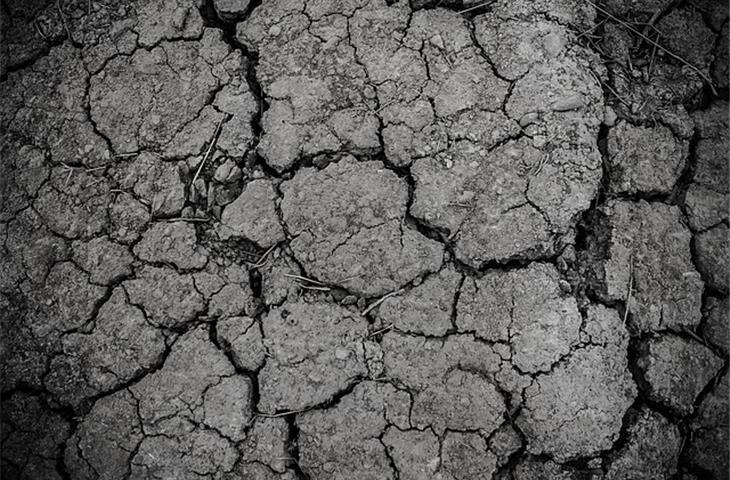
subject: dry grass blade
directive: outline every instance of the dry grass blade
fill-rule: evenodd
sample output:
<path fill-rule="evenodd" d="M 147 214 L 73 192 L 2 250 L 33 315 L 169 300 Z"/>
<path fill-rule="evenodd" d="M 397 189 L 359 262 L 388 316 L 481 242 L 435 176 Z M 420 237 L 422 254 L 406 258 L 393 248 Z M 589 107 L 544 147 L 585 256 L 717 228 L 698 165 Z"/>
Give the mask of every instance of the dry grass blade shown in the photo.
<path fill-rule="evenodd" d="M 257 262 L 253 264 L 249 263 L 250 267 L 255 269 L 259 268 L 263 266 L 267 263 L 267 258 L 270 254 L 278 245 L 278 243 L 272 246 L 261 256 Z"/>
<path fill-rule="evenodd" d="M 165 219 L 164 221 L 169 223 L 170 222 L 184 221 L 185 222 L 198 222 L 202 223 L 210 221 L 210 219 L 208 218 L 194 217 L 176 217 L 178 218 L 173 218 Z"/>
<path fill-rule="evenodd" d="M 597 10 L 605 15 L 609 18 L 625 28 L 635 34 L 648 43 L 654 46 L 668 55 L 687 66 L 700 76 L 708 85 L 714 95 L 718 94 L 710 78 L 702 71 L 680 56 L 664 47 L 654 40 L 645 35 L 640 31 L 634 28 L 626 22 L 615 16 L 605 9 L 599 6 L 590 0 L 586 0 L 586 2 Z"/>
<path fill-rule="evenodd" d="M 310 408 L 306 408 L 304 409 L 294 410 L 273 414 L 269 414 L 260 412 L 256 412 L 255 415 L 260 417 L 269 418 L 278 418 L 288 416 L 299 413 L 302 413 L 312 409 Z"/>
<path fill-rule="evenodd" d="M 484 2 L 480 4 L 473 6 L 457 12 L 457 13 L 461 14 L 465 13 L 485 7 L 486 7 L 490 5 L 496 1 L 497 0 L 489 0 L 491 1 Z"/>
<path fill-rule="evenodd" d="M 624 313 L 623 324 L 626 325 L 626 324 L 630 309 L 630 304 L 632 296 L 633 284 L 634 279 L 633 264 L 633 257 L 631 257 L 629 261 L 630 261 L 629 270 L 629 276 L 628 289 L 625 304 L 625 309 Z"/>
<path fill-rule="evenodd" d="M 361 312 L 361 316 L 364 316 L 377 307 L 387 299 L 391 297 L 399 294 L 405 291 L 401 289 L 396 291 L 389 293 L 379 299 L 373 303 Z"/>
<path fill-rule="evenodd" d="M 312 286 L 299 283 L 299 287 L 306 290 L 311 290 L 316 291 L 327 292 L 331 291 L 331 288 L 327 287 L 316 286 Z"/>
<path fill-rule="evenodd" d="M 605 88 L 611 93 L 623 104 L 628 108 L 630 109 L 631 105 L 623 98 L 607 83 L 601 81 L 596 74 L 592 71 L 590 72 L 599 84 L 600 85 Z"/>
<path fill-rule="evenodd" d="M 223 123 L 226 118 L 224 115 L 220 120 L 214 132 L 213 137 L 210 142 L 205 155 L 198 168 L 193 178 L 191 183 L 194 184 L 202 170 L 211 152 L 214 145 L 216 144 L 219 133 Z"/>
<path fill-rule="evenodd" d="M 368 338 L 370 338 L 382 333 L 386 332 L 392 329 L 395 326 L 392 324 L 387 325 L 387 326 L 375 331 L 368 335 Z"/>
<path fill-rule="evenodd" d="M 326 284 L 313 279 L 308 278 L 300 275 L 290 274 L 285 273 L 284 276 L 288 278 L 290 278 L 301 281 L 320 286 L 325 287 L 326 287 Z"/>

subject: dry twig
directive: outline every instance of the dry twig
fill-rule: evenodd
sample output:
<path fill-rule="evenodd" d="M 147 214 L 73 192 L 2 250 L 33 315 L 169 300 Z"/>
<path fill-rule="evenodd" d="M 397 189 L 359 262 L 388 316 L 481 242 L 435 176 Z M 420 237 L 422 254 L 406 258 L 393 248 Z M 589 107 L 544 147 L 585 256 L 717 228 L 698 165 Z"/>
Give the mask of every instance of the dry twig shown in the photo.
<path fill-rule="evenodd" d="M 202 170 L 211 152 L 214 145 L 216 144 L 219 133 L 223 123 L 226 117 L 224 115 L 220 120 L 217 126 L 212 139 L 211 140 L 205 155 L 198 168 L 192 180 L 191 184 L 194 184 Z"/>
<path fill-rule="evenodd" d="M 373 303 L 361 312 L 361 316 L 364 316 L 384 302 L 386 299 L 404 292 L 404 289 L 399 289 L 399 290 L 389 293 L 385 295 Z"/>
<path fill-rule="evenodd" d="M 654 40 L 653 40 L 640 31 L 636 29 L 623 20 L 615 16 L 605 9 L 596 4 L 590 0 L 584 0 L 589 4 L 612 20 L 638 36 L 648 43 L 654 46 L 676 60 L 687 66 L 700 76 L 709 86 L 715 96 L 717 92 L 710 78 L 698 68 L 677 54 L 669 50 Z"/>
<path fill-rule="evenodd" d="M 624 313 L 623 324 L 626 325 L 627 320 L 630 308 L 630 304 L 632 295 L 633 283 L 634 279 L 633 256 L 631 256 L 629 262 L 630 260 L 629 271 L 629 278 L 627 295 L 625 303 L 625 309 Z"/>

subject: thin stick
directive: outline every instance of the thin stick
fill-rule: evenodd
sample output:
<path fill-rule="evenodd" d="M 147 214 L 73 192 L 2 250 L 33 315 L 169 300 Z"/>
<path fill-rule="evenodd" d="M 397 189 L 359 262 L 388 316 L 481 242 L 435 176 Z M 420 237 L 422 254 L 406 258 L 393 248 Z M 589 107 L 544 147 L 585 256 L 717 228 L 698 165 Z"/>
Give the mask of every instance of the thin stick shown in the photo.
<path fill-rule="evenodd" d="M 484 2 L 481 4 L 474 6 L 468 8 L 457 12 L 457 13 L 461 14 L 464 13 L 488 6 L 495 2 L 497 0 L 489 0 L 491 1 Z"/>
<path fill-rule="evenodd" d="M 298 287 L 308 290 L 318 291 L 327 292 L 332 290 L 328 287 L 312 286 L 305 285 L 300 283 Z"/>
<path fill-rule="evenodd" d="M 269 414 L 260 412 L 256 412 L 255 415 L 260 417 L 269 418 L 277 418 L 291 415 L 299 413 L 305 412 L 313 408 L 304 408 L 306 409 L 293 410 L 279 413 L 275 414 Z"/>
<path fill-rule="evenodd" d="M 634 28 L 624 21 L 613 15 L 609 12 L 596 4 L 590 0 L 584 0 L 590 5 L 625 28 L 634 33 L 650 44 L 655 46 L 665 53 L 689 67 L 694 71 L 708 84 L 714 95 L 718 94 L 710 78 L 704 73 L 696 67 L 680 56 L 672 52 Z"/>
<path fill-rule="evenodd" d="M 694 339 L 703 344 L 706 345 L 706 341 L 704 339 L 688 328 L 684 328 L 683 331 L 694 338 Z"/>
<path fill-rule="evenodd" d="M 630 308 L 630 303 L 632 294 L 633 284 L 633 256 L 631 256 L 629 261 L 630 261 L 629 277 L 628 290 L 625 305 L 625 309 L 623 321 L 623 324 L 626 325 L 627 320 Z"/>
<path fill-rule="evenodd" d="M 631 108 L 630 104 L 625 100 L 607 83 L 601 81 L 595 73 L 591 71 L 591 73 L 593 76 L 601 86 L 606 88 L 622 103 L 628 108 Z"/>
<path fill-rule="evenodd" d="M 377 307 L 387 299 L 398 294 L 402 293 L 405 289 L 401 289 L 390 293 L 380 298 L 380 299 L 373 303 L 361 312 L 361 316 L 364 316 Z"/>
<path fill-rule="evenodd" d="M 255 264 L 250 264 L 251 268 L 259 268 L 265 265 L 267 256 L 278 246 L 278 243 L 270 247 L 259 259 Z"/>
<path fill-rule="evenodd" d="M 205 155 L 198 168 L 195 174 L 191 183 L 194 184 L 202 170 L 202 169 L 206 162 L 211 152 L 211 151 L 217 140 L 219 132 L 224 120 L 225 120 L 225 116 L 222 116 L 217 126 L 213 136 L 207 150 Z"/>
<path fill-rule="evenodd" d="M 73 44 L 74 40 L 68 27 L 65 14 L 62 9 L 60 0 L 56 0 L 56 6 L 62 21 L 62 24 L 69 40 L 70 40 Z"/>
<path fill-rule="evenodd" d="M 167 222 L 174 222 L 178 221 L 193 222 L 207 222 L 211 220 L 209 218 L 191 217 L 178 217 L 176 218 L 169 218 L 164 220 Z"/>
<path fill-rule="evenodd" d="M 373 337 L 381 333 L 383 333 L 392 329 L 394 326 L 393 324 L 389 324 L 389 325 L 374 332 L 368 335 L 368 339 L 369 338 Z"/>
<path fill-rule="evenodd" d="M 323 283 L 309 278 L 298 275 L 291 274 L 285 273 L 284 276 L 288 278 L 291 278 L 297 280 L 303 281 L 317 285 L 321 286 L 325 286 L 327 285 Z"/>

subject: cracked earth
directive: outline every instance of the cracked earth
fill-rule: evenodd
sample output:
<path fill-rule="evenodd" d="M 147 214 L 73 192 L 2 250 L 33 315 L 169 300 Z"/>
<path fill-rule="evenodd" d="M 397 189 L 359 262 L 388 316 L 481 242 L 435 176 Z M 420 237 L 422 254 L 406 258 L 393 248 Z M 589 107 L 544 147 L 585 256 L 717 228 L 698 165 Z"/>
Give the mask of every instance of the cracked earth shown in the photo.
<path fill-rule="evenodd" d="M 728 479 L 728 7 L 712 0 L 493 0 L 117 0 L 3 0 L 0 167 L 0 319 L 2 323 L 2 476 L 7 479 L 524 480 Z"/>

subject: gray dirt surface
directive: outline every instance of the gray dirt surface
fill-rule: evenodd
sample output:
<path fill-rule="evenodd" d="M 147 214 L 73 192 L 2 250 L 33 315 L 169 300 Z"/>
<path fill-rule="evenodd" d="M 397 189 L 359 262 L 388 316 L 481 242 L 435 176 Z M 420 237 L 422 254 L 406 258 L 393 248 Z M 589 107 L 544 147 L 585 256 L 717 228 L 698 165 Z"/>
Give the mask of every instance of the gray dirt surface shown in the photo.
<path fill-rule="evenodd" d="M 712 0 L 127 0 L 4 0 L 0 8 L 0 388 L 0 477 L 21 480 L 728 480 L 728 150 L 728 5 Z"/>

